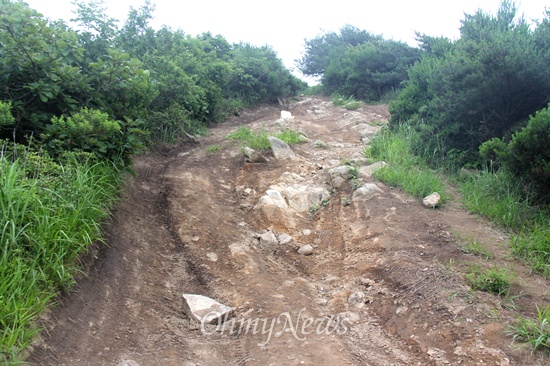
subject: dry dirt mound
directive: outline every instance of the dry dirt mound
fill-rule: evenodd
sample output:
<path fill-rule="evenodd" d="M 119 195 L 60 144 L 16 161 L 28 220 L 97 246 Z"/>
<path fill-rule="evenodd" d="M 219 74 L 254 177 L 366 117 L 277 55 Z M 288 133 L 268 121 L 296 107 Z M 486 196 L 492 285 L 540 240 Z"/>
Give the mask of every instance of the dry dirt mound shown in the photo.
<path fill-rule="evenodd" d="M 29 360 L 32 364 L 49 365 L 431 365 L 461 364 L 466 365 L 543 365 L 545 360 L 517 347 L 503 331 L 513 316 L 495 296 L 471 292 L 459 270 L 477 259 L 462 252 L 456 242 L 458 232 L 490 245 L 499 265 L 516 266 L 524 276 L 517 289 L 527 294 L 515 304 L 529 309 L 548 292 L 548 285 L 502 253 L 506 237 L 455 205 L 431 211 L 397 189 L 384 185 L 365 173 L 361 182 L 372 184 L 359 193 L 348 179 L 337 190 L 326 184 L 327 171 L 355 158 L 358 164 L 372 163 L 361 160 L 363 144 L 389 117 L 385 106 L 367 106 L 352 112 L 337 108 L 323 98 L 304 98 L 290 106 L 257 108 L 215 128 L 198 144 L 186 144 L 135 159 L 136 176 L 130 179 L 108 230 L 108 245 L 98 252 L 89 273 L 42 321 L 47 330 Z M 298 158 L 294 160 L 277 160 L 270 156 L 264 164 L 245 163 L 238 145 L 224 137 L 242 123 L 278 132 L 281 124 L 305 133 L 310 141 L 292 147 Z M 295 185 L 324 188 L 330 195 L 303 213 L 289 207 L 280 221 L 256 206 L 268 190 L 302 189 Z M 234 318 L 222 329 L 191 322 L 182 314 L 182 293 L 204 294 L 234 308 Z M 295 118 L 284 121 L 279 120 L 281 109 L 289 109 Z M 296 249 L 310 244 L 311 255 L 301 255 Z M 272 232 L 276 242 L 260 241 L 260 236 Z M 328 145 L 319 149 L 318 139 Z"/>

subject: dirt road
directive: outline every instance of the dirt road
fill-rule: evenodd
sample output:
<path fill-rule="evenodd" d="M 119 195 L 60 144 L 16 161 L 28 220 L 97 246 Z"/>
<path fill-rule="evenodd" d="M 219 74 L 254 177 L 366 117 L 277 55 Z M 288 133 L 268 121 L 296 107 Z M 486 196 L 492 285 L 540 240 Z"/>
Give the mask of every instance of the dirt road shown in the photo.
<path fill-rule="evenodd" d="M 536 303 L 542 304 L 549 291 L 548 282 L 530 272 L 506 253 L 507 237 L 482 220 L 465 212 L 455 200 L 442 209 L 426 209 L 415 199 L 364 174 L 362 183 L 374 183 L 382 190 L 366 197 L 358 197 L 350 180 L 331 192 L 330 199 L 304 213 L 294 213 L 289 222 L 269 219 L 256 206 L 267 190 L 291 176 L 304 184 L 326 187 L 327 170 L 362 156 L 361 131 L 378 129 L 389 118 L 386 106 L 367 106 L 352 112 L 334 106 L 324 98 L 303 98 L 286 106 L 266 106 L 246 112 L 212 129 L 198 144 L 187 143 L 135 158 L 136 177 L 130 178 L 107 231 L 107 244 L 94 254 L 87 277 L 79 280 L 72 293 L 60 299 L 60 305 L 44 316 L 41 323 L 46 329 L 28 361 L 35 365 L 355 365 L 543 365 L 548 360 L 514 344 L 505 331 L 514 318 L 513 309 L 494 295 L 470 291 L 463 276 L 469 265 L 513 267 L 520 274 L 512 292 L 524 295 L 514 300 L 515 309 L 530 315 Z M 295 118 L 285 126 L 304 132 L 311 141 L 292 146 L 297 160 L 277 160 L 270 155 L 266 164 L 244 163 L 239 144 L 224 137 L 241 124 L 278 132 L 280 111 L 289 109 Z M 219 330 L 191 322 L 182 313 L 182 293 L 204 294 L 234 308 L 236 327 L 249 323 L 250 327 Z M 459 237 L 473 238 L 490 248 L 495 258 L 488 262 L 460 250 Z M 270 250 L 259 244 L 258 237 L 269 230 L 278 235 L 287 234 L 293 239 Z M 298 247 L 309 244 L 313 249 L 311 256 L 297 253 Z M 328 148 L 316 147 L 315 140 L 327 142 Z"/>

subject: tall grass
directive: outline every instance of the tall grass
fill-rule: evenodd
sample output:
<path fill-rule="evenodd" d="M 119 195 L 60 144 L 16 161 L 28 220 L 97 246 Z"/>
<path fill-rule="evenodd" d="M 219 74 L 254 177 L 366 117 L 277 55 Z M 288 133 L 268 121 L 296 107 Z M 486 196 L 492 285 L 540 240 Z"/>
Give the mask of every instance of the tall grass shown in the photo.
<path fill-rule="evenodd" d="M 550 208 L 536 205 L 533 199 L 533 195 L 526 184 L 504 169 L 496 171 L 485 169 L 479 175 L 462 180 L 459 184 L 465 205 L 468 210 L 485 216 L 498 225 L 511 230 L 511 246 L 514 253 L 521 258 L 525 259 L 533 268 L 545 276 L 550 278 Z"/>
<path fill-rule="evenodd" d="M 38 330 L 34 322 L 56 293 L 67 290 L 73 282 L 73 276 L 78 269 L 76 257 L 94 241 L 101 239 L 101 225 L 118 193 L 120 175 L 113 165 L 100 163 L 68 161 L 64 166 L 48 161 L 49 168 L 31 176 L 22 160 L 11 162 L 4 159 L 0 163 L 0 363 L 16 363 L 20 361 L 22 352 L 30 343 Z"/>
<path fill-rule="evenodd" d="M 417 198 L 421 199 L 434 192 L 438 192 L 442 198 L 442 202 L 445 202 L 448 198 L 445 190 L 445 186 L 441 174 L 429 168 L 422 158 L 414 154 L 415 148 L 415 142 L 418 138 L 414 130 L 407 125 L 403 125 L 394 130 L 386 129 L 382 129 L 378 135 L 371 141 L 370 147 L 365 149 L 364 153 L 367 158 L 384 161 L 389 164 L 375 173 L 374 176 L 389 185 L 400 187 L 406 192 Z"/>

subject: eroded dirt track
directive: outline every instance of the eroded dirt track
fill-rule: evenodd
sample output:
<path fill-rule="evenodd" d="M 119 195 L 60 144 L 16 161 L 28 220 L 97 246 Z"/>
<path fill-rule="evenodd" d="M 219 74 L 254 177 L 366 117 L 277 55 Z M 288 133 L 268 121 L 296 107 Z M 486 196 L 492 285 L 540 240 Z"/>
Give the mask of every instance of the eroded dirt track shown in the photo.
<path fill-rule="evenodd" d="M 41 320 L 46 330 L 28 361 L 38 365 L 130 365 L 129 359 L 140 365 L 471 365 L 543 365 L 548 360 L 517 347 L 504 332 L 513 315 L 495 296 L 471 292 L 459 271 L 478 259 L 461 251 L 455 236 L 466 235 L 486 244 L 493 250 L 498 266 L 514 266 L 523 274 L 514 291 L 525 294 L 515 304 L 527 313 L 549 293 L 547 281 L 533 275 L 505 254 L 506 236 L 461 209 L 456 202 L 436 210 L 425 209 L 417 200 L 366 175 L 361 181 L 375 183 L 382 191 L 367 197 L 356 197 L 350 182 L 331 192 L 331 199 L 308 213 L 294 213 L 290 221 L 274 221 L 255 208 L 262 194 L 291 174 L 302 183 L 325 187 L 327 170 L 347 160 L 362 158 L 363 146 L 358 129 L 372 128 L 374 132 L 388 117 L 385 106 L 367 106 L 352 112 L 337 108 L 323 98 L 304 98 L 292 105 L 257 108 L 216 127 L 198 144 L 185 144 L 135 159 L 136 176 L 130 179 L 107 232 L 108 245 L 99 251 L 87 277 L 79 281 L 73 292 L 60 300 L 60 305 Z M 305 132 L 312 141 L 293 146 L 298 160 L 277 160 L 270 155 L 264 164 L 244 163 L 238 144 L 223 138 L 241 124 L 278 131 L 280 110 L 289 109 L 295 118 L 285 126 Z M 182 313 L 182 293 L 193 293 L 209 296 L 235 308 L 235 319 L 263 320 L 273 325 L 272 332 L 221 332 L 190 322 Z M 259 245 L 258 236 L 268 230 L 292 236 L 294 242 L 269 250 Z M 305 256 L 295 252 L 303 244 L 313 245 L 313 255 Z M 327 141 L 329 149 L 315 148 L 313 140 Z M 310 318 L 316 326 L 301 328 Z M 219 144 L 219 152 L 209 148 Z"/>

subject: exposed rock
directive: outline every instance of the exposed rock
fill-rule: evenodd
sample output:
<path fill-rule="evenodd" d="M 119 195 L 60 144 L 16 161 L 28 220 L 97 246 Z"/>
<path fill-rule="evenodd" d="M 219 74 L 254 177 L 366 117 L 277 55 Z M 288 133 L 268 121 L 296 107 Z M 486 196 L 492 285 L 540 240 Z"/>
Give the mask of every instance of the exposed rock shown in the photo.
<path fill-rule="evenodd" d="M 301 176 L 295 173 L 288 172 L 284 172 L 281 176 L 277 181 L 277 182 L 281 183 L 285 183 L 289 185 L 290 185 L 296 182 L 300 182 L 304 180 L 305 179 Z"/>
<path fill-rule="evenodd" d="M 385 166 L 387 165 L 387 163 L 383 161 L 379 161 L 367 166 L 365 166 L 360 168 L 359 172 L 360 176 L 364 178 L 368 178 L 372 176 L 375 172 L 381 169 Z"/>
<path fill-rule="evenodd" d="M 285 159 L 289 159 L 293 160 L 297 157 L 287 144 L 283 141 L 273 136 L 269 136 L 268 139 L 271 145 L 271 148 L 276 159 L 280 160 Z"/>
<path fill-rule="evenodd" d="M 275 235 L 272 231 L 268 231 L 260 236 L 259 240 L 260 246 L 261 248 L 273 251 L 276 250 L 279 244 L 279 241 Z"/>
<path fill-rule="evenodd" d="M 437 192 L 435 192 L 430 195 L 424 198 L 422 202 L 424 206 L 429 208 L 433 208 L 437 207 L 440 203 L 441 201 L 441 197 L 439 193 Z"/>
<path fill-rule="evenodd" d="M 300 213 L 308 211 L 313 205 L 319 205 L 322 201 L 327 199 L 330 197 L 330 193 L 325 188 L 300 185 L 293 185 L 284 189 L 283 194 L 287 201 L 289 206 Z"/>
<path fill-rule="evenodd" d="M 229 247 L 232 256 L 242 255 L 246 255 L 250 250 L 249 246 L 247 244 L 243 243 L 232 243 L 234 244 L 230 244 Z"/>
<path fill-rule="evenodd" d="M 208 254 L 207 252 L 207 256 L 208 260 L 213 261 L 211 262 L 215 262 L 219 259 L 218 258 L 217 254 L 213 252 L 209 252 Z"/>
<path fill-rule="evenodd" d="M 279 191 L 273 190 L 268 190 L 260 199 L 258 203 L 254 208 L 254 210 L 258 210 L 262 212 L 266 219 L 271 223 L 284 226 L 285 227 L 292 228 L 295 226 L 295 222 L 289 214 L 289 207 Z"/>
<path fill-rule="evenodd" d="M 307 244 L 300 247 L 297 252 L 302 255 L 307 256 L 311 255 L 313 252 L 313 248 L 311 245 Z"/>
<path fill-rule="evenodd" d="M 379 188 L 376 184 L 372 183 L 368 183 L 356 189 L 353 195 L 353 199 L 355 200 L 372 197 L 374 195 L 379 193 L 383 193 L 382 189 Z"/>
<path fill-rule="evenodd" d="M 233 309 L 210 298 L 205 296 L 193 294 L 183 294 L 183 311 L 190 319 L 195 320 L 203 324 L 219 324 L 232 315 Z"/>
<path fill-rule="evenodd" d="M 291 112 L 282 110 L 280 113 L 280 118 L 285 120 L 289 120 L 293 119 Z"/>
<path fill-rule="evenodd" d="M 362 291 L 358 291 L 351 294 L 348 299 L 348 303 L 351 305 L 362 303 L 364 302 L 365 295 Z"/>
<path fill-rule="evenodd" d="M 314 147 L 317 148 L 328 149 L 329 147 L 329 145 L 323 141 L 321 140 L 316 140 L 314 143 Z"/>
<path fill-rule="evenodd" d="M 255 150 L 252 149 L 246 146 L 243 150 L 244 155 L 247 162 L 254 163 L 263 163 L 267 161 L 265 157 Z"/>
<path fill-rule="evenodd" d="M 293 243 L 294 241 L 294 239 L 289 235 L 285 233 L 284 233 L 277 235 L 278 242 L 279 240 L 279 245 L 288 245 Z"/>
<path fill-rule="evenodd" d="M 125 360 L 121 362 L 116 366 L 141 366 L 138 363 L 132 360 Z"/>
<path fill-rule="evenodd" d="M 334 189 L 341 187 L 349 178 L 349 171 L 354 168 L 349 166 L 346 165 L 342 166 L 338 166 L 329 170 L 327 177 L 327 183 L 331 185 Z"/>
<path fill-rule="evenodd" d="M 309 229 L 304 229 L 303 231 L 302 229 L 302 233 L 304 236 L 308 236 L 311 235 L 312 231 Z"/>

